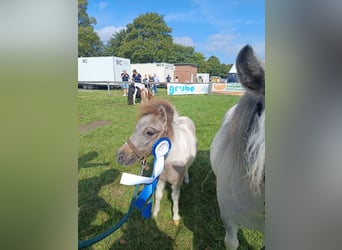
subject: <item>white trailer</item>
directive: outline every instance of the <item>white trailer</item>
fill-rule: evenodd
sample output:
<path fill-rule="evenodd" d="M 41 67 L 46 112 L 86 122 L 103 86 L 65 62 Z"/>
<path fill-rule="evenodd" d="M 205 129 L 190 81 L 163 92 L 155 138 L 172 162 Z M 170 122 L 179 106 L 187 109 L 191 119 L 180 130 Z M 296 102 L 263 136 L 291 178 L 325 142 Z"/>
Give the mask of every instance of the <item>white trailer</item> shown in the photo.
<path fill-rule="evenodd" d="M 91 89 L 95 86 L 107 86 L 109 90 L 109 86 L 117 87 L 121 86 L 121 74 L 124 69 L 130 74 L 131 68 L 130 59 L 118 57 L 108 56 L 103 57 L 82 57 L 78 58 L 78 85 L 82 87 Z"/>
<path fill-rule="evenodd" d="M 174 80 L 174 74 L 175 68 L 174 64 L 164 63 L 141 63 L 139 64 L 131 64 L 131 70 L 136 69 L 144 78 L 144 75 L 152 75 L 152 77 L 155 73 L 156 75 L 159 79 L 160 83 L 164 83 L 167 81 L 166 79 L 168 75 L 171 77 L 171 82 L 175 81 Z M 132 71 L 131 74 L 129 75 L 132 75 Z"/>
<path fill-rule="evenodd" d="M 197 83 L 209 83 L 210 81 L 209 73 L 197 73 Z"/>

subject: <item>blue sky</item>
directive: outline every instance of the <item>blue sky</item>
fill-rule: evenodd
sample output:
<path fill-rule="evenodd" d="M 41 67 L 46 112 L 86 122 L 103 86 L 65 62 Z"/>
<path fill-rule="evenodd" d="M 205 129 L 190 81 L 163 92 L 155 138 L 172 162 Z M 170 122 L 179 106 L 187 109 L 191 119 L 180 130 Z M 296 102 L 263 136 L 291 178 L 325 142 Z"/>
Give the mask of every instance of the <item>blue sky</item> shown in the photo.
<path fill-rule="evenodd" d="M 88 0 L 88 15 L 94 17 L 98 23 L 94 26 L 95 30 L 99 35 L 102 41 L 107 42 L 111 35 L 123 28 L 137 17 L 148 12 L 155 12 L 164 16 L 164 21 L 172 30 L 171 34 L 175 43 L 194 47 L 195 51 L 203 53 L 207 59 L 212 55 L 218 57 L 221 63 L 229 64 L 234 63 L 238 51 L 246 44 L 251 44 L 263 61 L 265 57 L 265 0 L 177 0 L 162 1 L 148 0 L 114 0 L 110 1 L 102 0 Z"/>

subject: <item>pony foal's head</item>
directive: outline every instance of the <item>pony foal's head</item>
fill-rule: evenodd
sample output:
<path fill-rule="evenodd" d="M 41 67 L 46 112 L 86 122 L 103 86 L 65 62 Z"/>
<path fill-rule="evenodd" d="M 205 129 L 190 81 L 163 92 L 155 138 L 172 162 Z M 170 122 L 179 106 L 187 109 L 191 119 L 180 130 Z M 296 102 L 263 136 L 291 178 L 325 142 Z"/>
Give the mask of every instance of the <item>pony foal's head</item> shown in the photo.
<path fill-rule="evenodd" d="M 154 99 L 147 103 L 141 105 L 139 116 L 139 120 L 136 125 L 135 130 L 126 143 L 122 145 L 119 149 L 117 153 L 117 160 L 119 164 L 127 165 L 131 165 L 135 163 L 140 160 L 145 160 L 147 156 L 151 155 L 151 150 L 154 142 L 161 137 L 166 136 L 172 140 L 173 132 L 172 123 L 175 113 L 174 108 L 166 100 L 158 99 Z"/>

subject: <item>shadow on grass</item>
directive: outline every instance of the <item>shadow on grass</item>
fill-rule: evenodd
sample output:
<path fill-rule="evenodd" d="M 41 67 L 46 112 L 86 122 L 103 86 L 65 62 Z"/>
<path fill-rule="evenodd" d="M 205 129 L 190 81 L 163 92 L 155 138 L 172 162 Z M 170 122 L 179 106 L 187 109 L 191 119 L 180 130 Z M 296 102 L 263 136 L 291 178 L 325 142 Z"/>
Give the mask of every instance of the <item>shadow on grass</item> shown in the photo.
<path fill-rule="evenodd" d="M 109 215 L 113 215 L 113 209 L 99 194 L 102 186 L 112 183 L 119 175 L 119 171 L 113 169 L 109 169 L 104 172 L 98 177 L 94 177 L 86 179 L 79 181 L 78 186 L 78 205 L 79 209 L 78 218 L 78 233 L 80 239 L 97 233 L 104 228 L 108 228 L 110 225 L 110 220 L 105 223 L 106 224 L 98 225 L 92 223 L 95 218 L 100 211 L 105 213 Z"/>
<path fill-rule="evenodd" d="M 123 240 L 127 243 L 121 244 L 119 240 L 113 243 L 113 245 L 109 248 L 110 250 L 121 249 L 161 249 L 170 250 L 175 249 L 175 245 L 174 240 L 166 234 L 160 231 L 154 219 L 145 219 L 141 216 L 137 210 L 134 210 L 124 228 L 124 233 L 121 238 Z"/>
<path fill-rule="evenodd" d="M 87 168 L 101 166 L 108 166 L 109 164 L 109 162 L 103 162 L 95 163 L 89 162 L 92 160 L 98 157 L 98 153 L 96 151 L 92 151 L 85 154 L 78 158 L 78 168 Z"/>
<path fill-rule="evenodd" d="M 79 195 L 78 193 L 79 201 L 78 230 L 79 240 L 85 240 L 96 236 L 114 226 L 124 215 L 124 213 L 115 209 L 102 198 L 99 194 L 101 190 L 102 186 L 110 184 L 120 175 L 120 171 L 113 169 L 105 170 L 99 177 L 93 177 L 79 181 Z M 147 220 L 142 217 L 137 210 L 134 210 L 126 222 L 121 229 L 123 233 L 119 240 L 115 241 L 111 246 L 105 247 L 102 249 L 160 249 L 160 242 L 163 242 L 163 249 L 174 249 L 174 240 L 159 230 L 154 220 L 152 219 Z M 92 245 L 90 247 L 84 249 L 93 249 Z M 104 244 L 99 242 L 94 245 L 99 244 Z"/>
<path fill-rule="evenodd" d="M 123 227 L 124 232 L 121 238 L 122 240 L 127 241 L 127 244 L 123 244 L 118 241 L 114 242 L 110 248 L 110 250 L 121 249 L 157 249 L 170 250 L 175 249 L 175 240 L 171 237 L 161 231 L 153 218 L 147 219 L 143 218 L 139 211 L 136 209 L 134 209 L 127 222 Z M 151 176 L 153 169 L 153 159 L 150 158 L 147 162 L 148 166 L 151 166 L 149 170 L 144 170 L 144 176 Z"/>
<path fill-rule="evenodd" d="M 220 216 L 216 195 L 216 178 L 211 169 L 209 157 L 209 150 L 205 151 L 199 151 L 195 161 L 189 169 L 190 181 L 189 185 L 183 184 L 181 189 L 180 204 L 180 215 L 185 226 L 193 232 L 193 249 L 225 249 L 224 241 L 225 231 Z M 239 249 L 256 249 L 249 245 L 249 244 L 241 231 L 239 230 L 238 236 L 240 243 Z M 172 198 L 168 194 L 170 200 Z"/>

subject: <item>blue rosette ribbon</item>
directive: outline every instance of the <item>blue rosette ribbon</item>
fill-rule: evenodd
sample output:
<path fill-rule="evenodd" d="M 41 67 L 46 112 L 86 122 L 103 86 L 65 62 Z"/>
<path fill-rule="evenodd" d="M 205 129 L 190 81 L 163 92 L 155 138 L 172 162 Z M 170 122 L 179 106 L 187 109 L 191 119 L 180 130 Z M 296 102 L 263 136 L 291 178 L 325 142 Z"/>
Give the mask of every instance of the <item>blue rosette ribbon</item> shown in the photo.
<path fill-rule="evenodd" d="M 120 184 L 128 185 L 132 185 L 145 184 L 144 188 L 142 189 L 135 202 L 134 205 L 141 213 L 143 217 L 147 219 L 151 217 L 152 205 L 152 199 L 158 180 L 159 176 L 163 170 L 164 166 L 165 158 L 171 149 L 171 143 L 170 139 L 166 137 L 162 137 L 157 140 L 152 147 L 152 154 L 154 158 L 154 164 L 153 171 L 151 177 L 147 177 L 135 175 L 127 173 L 123 173 L 122 177 L 120 181 Z"/>

